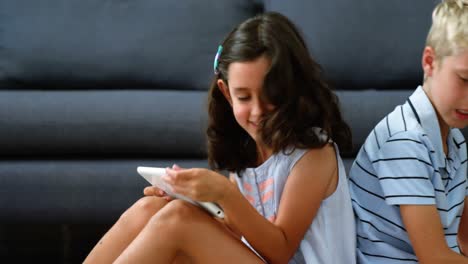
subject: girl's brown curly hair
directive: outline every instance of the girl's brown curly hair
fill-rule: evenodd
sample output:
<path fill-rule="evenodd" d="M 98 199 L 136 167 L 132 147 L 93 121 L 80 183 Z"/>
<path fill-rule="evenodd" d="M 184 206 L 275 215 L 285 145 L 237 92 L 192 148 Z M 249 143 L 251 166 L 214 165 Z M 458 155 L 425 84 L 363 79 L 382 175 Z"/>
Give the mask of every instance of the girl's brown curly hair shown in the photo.
<path fill-rule="evenodd" d="M 208 150 L 208 159 L 210 167 L 217 170 L 240 171 L 248 167 L 256 167 L 257 155 L 255 142 L 250 136 L 235 120 L 231 106 L 218 87 L 217 80 L 221 79 L 229 86 L 228 68 L 231 63 L 238 62 L 252 61 L 263 55 L 270 59 L 271 64 L 265 78 L 262 94 L 265 101 L 274 105 L 274 110 L 264 116 L 261 126 L 261 134 L 263 143 L 272 148 L 274 153 L 291 148 L 319 148 L 325 145 L 326 141 L 320 140 L 314 131 L 314 127 L 320 127 L 344 151 L 350 150 L 352 146 L 350 128 L 343 120 L 339 107 L 338 99 L 322 76 L 322 70 L 319 64 L 314 61 L 308 51 L 305 42 L 294 24 L 281 14 L 273 12 L 268 12 L 249 19 L 237 26 L 226 38 L 222 43 L 223 49 L 218 60 L 217 74 L 211 84 L 208 100 L 209 121 L 207 130 Z"/>

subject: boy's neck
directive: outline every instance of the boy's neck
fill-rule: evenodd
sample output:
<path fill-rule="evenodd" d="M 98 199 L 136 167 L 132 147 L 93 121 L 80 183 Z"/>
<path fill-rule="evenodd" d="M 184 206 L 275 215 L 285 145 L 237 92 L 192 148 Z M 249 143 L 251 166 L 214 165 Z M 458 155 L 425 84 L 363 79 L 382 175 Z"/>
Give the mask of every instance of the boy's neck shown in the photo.
<path fill-rule="evenodd" d="M 447 145 L 448 136 L 450 128 L 445 122 L 440 115 L 437 109 L 434 105 L 429 95 L 428 98 L 432 105 L 436 114 L 439 127 L 440 131 L 441 138 L 443 150 L 445 155 L 448 155 L 448 143 Z M 425 81 L 422 87 L 427 96 L 428 94 L 428 90 L 430 86 L 430 80 L 425 80 Z"/>
<path fill-rule="evenodd" d="M 448 144 L 447 144 L 449 132 L 450 128 L 449 127 L 440 116 L 436 109 L 436 113 L 440 130 L 440 133 L 442 142 L 443 150 L 446 156 L 447 154 L 448 156 Z"/>
<path fill-rule="evenodd" d="M 441 131 L 442 143 L 443 149 L 446 156 L 448 155 L 448 143 L 447 145 L 449 130 L 447 126 L 447 129 L 443 129 L 441 126 Z"/>
<path fill-rule="evenodd" d="M 445 155 L 447 156 L 448 154 L 448 146 L 447 141 L 448 143 L 448 137 L 450 129 L 450 128 L 442 119 L 436 111 L 440 132 L 442 143 L 443 150 Z"/>

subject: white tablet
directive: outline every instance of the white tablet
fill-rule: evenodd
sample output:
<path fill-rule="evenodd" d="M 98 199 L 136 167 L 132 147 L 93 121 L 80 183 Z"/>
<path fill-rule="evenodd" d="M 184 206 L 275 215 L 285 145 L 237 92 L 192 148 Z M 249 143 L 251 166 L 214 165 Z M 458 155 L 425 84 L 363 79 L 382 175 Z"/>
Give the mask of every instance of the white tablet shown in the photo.
<path fill-rule="evenodd" d="M 177 199 L 181 199 L 203 208 L 216 217 L 220 218 L 224 218 L 224 213 L 222 209 L 215 203 L 211 202 L 201 202 L 195 201 L 185 196 L 178 194 L 172 192 L 170 186 L 160 177 L 166 175 L 165 168 L 151 167 L 145 167 L 139 166 L 137 168 L 137 172 L 151 184 L 166 192 L 166 194 L 172 197 Z"/>

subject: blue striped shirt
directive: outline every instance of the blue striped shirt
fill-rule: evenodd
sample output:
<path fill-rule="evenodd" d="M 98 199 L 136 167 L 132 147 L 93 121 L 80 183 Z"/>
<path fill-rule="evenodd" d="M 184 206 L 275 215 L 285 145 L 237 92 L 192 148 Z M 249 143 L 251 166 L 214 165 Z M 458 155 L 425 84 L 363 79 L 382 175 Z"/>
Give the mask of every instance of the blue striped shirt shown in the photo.
<path fill-rule="evenodd" d="M 399 204 L 426 205 L 436 205 L 438 210 L 448 246 L 458 253 L 457 234 L 464 203 L 464 199 L 467 194 L 467 154 L 465 140 L 459 129 L 450 129 L 447 142 L 448 154 L 444 153 L 437 115 L 422 87 L 418 87 L 403 105 L 398 106 L 382 120 L 377 125 L 367 138 L 350 170 L 349 186 L 356 219 L 357 243 L 357 263 L 418 263 L 402 220 L 399 208 Z"/>

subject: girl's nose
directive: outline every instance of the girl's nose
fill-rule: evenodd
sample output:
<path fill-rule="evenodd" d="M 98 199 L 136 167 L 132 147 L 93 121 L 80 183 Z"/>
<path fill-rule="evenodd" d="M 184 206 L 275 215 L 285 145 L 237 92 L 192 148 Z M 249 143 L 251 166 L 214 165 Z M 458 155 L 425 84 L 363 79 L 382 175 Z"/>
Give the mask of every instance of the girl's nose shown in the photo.
<path fill-rule="evenodd" d="M 261 117 L 264 111 L 264 107 L 262 103 L 258 102 L 254 104 L 252 108 L 251 115 L 257 116 Z"/>

